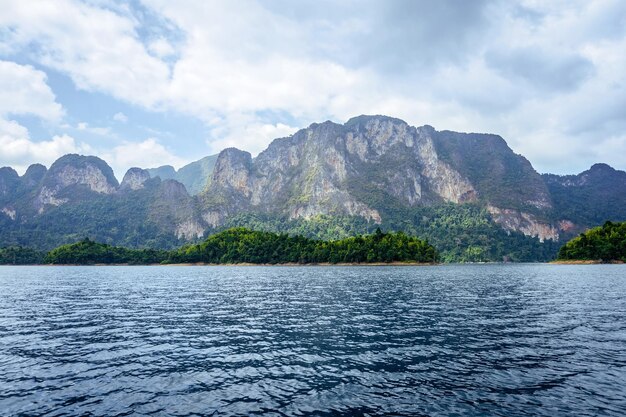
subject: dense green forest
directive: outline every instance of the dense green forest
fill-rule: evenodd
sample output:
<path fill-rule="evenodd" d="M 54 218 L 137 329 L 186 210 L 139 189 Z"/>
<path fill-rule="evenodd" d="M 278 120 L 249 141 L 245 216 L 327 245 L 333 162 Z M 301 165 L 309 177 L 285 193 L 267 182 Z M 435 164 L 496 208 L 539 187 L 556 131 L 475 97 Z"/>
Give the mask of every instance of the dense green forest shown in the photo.
<path fill-rule="evenodd" d="M 184 246 L 178 250 L 168 251 L 123 248 L 94 242 L 86 239 L 74 244 L 64 245 L 49 252 L 44 259 L 45 263 L 54 264 L 114 264 L 193 263 L 197 262 L 223 264 L 246 263 L 270 264 L 289 263 L 334 263 L 413 262 L 432 263 L 438 260 L 437 250 L 425 241 L 400 233 L 383 233 L 378 228 L 374 234 L 331 241 L 315 240 L 300 236 L 248 230 L 244 228 L 233 228 L 211 236 L 202 243 Z"/>
<path fill-rule="evenodd" d="M 167 259 L 169 253 L 164 250 L 142 249 L 130 249 L 121 247 L 117 247 L 92 241 L 88 239 L 84 239 L 77 243 L 64 245 L 50 251 L 44 258 L 44 263 L 51 264 L 77 264 L 81 265 L 100 264 L 150 264 L 159 263 Z"/>
<path fill-rule="evenodd" d="M 0 265 L 20 265 L 39 264 L 43 263 L 45 252 L 41 252 L 33 249 L 19 246 L 10 246 L 12 247 L 0 248 Z"/>
<path fill-rule="evenodd" d="M 395 233 L 383 233 L 378 228 L 374 234 L 329 241 L 315 240 L 304 237 L 250 230 L 243 228 L 234 228 L 211 236 L 200 244 L 184 246 L 171 254 L 170 261 L 175 262 L 238 263 L 333 263 L 410 262 L 436 262 L 438 258 L 437 250 L 425 241 L 407 235 L 401 232 Z"/>
<path fill-rule="evenodd" d="M 390 204 L 380 227 L 386 231 L 401 231 L 409 235 L 424 238 L 437 249 L 443 262 L 500 262 L 504 261 L 523 262 L 546 262 L 554 259 L 562 243 L 549 240 L 541 243 L 538 238 L 525 236 L 521 233 L 506 231 L 492 221 L 490 215 L 485 208 L 477 204 L 446 204 L 405 209 L 399 209 Z M 342 239 L 360 234 L 373 233 L 379 225 L 360 217 L 354 216 L 320 215 L 305 219 L 289 219 L 277 216 L 254 214 L 242 214 L 228 219 L 224 228 L 243 227 L 255 230 L 299 235 L 313 239 L 332 240 Z M 380 200 L 392 198 L 387 196 Z M 221 228 L 215 231 L 225 230 Z"/>
<path fill-rule="evenodd" d="M 608 221 L 602 226 L 591 229 L 566 243 L 559 251 L 558 256 L 558 260 L 599 260 L 604 262 L 619 261 L 626 262 L 626 222 L 616 223 Z"/>

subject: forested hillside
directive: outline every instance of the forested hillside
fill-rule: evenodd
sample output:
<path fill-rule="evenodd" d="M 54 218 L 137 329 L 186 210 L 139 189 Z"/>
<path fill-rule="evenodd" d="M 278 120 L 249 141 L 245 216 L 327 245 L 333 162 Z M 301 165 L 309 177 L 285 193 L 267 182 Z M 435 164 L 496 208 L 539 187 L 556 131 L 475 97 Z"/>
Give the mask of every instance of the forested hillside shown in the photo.
<path fill-rule="evenodd" d="M 188 245 L 173 251 L 142 250 L 123 248 L 95 242 L 86 239 L 74 244 L 64 245 L 49 252 L 45 257 L 45 264 L 143 264 L 166 263 L 201 263 L 224 264 L 251 263 L 255 264 L 308 263 L 378 263 L 401 262 L 433 263 L 438 260 L 437 250 L 425 241 L 399 233 L 383 233 L 378 228 L 374 234 L 330 241 L 314 240 L 300 236 L 254 231 L 243 228 L 234 228 L 212 235 L 200 244 Z"/>
<path fill-rule="evenodd" d="M 626 262 L 626 222 L 616 223 L 608 221 L 602 226 L 591 229 L 566 243 L 559 251 L 558 256 L 558 260 L 583 260 L 608 262 L 615 261 Z"/>

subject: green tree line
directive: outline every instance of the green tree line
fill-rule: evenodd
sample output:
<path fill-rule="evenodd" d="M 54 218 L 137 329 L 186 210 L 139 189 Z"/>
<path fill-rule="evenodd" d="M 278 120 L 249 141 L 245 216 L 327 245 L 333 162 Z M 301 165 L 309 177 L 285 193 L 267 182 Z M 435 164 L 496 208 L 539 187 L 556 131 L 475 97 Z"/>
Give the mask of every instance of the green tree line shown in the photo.
<path fill-rule="evenodd" d="M 293 263 L 344 263 L 405 262 L 431 263 L 438 261 L 438 252 L 425 241 L 402 233 L 383 233 L 379 228 L 372 234 L 331 241 L 315 240 L 301 236 L 249 230 L 244 228 L 232 228 L 211 236 L 199 244 L 187 245 L 172 251 L 144 249 L 130 249 L 99 243 L 86 239 L 76 243 L 61 246 L 49 252 L 42 261 L 49 264 L 122 264 L 187 263 L 207 263 L 226 264 L 243 263 L 266 264 Z"/>
<path fill-rule="evenodd" d="M 626 262 L 626 222 L 619 222 L 615 223 L 608 221 L 602 226 L 591 229 L 566 243 L 559 251 L 558 256 L 558 260 L 599 260 L 604 262 L 617 261 L 621 261 Z"/>
<path fill-rule="evenodd" d="M 168 258 L 168 251 L 163 250 L 145 249 L 130 249 L 122 247 L 118 247 L 92 241 L 88 239 L 84 239 L 79 242 L 72 244 L 63 245 L 47 253 L 43 261 L 48 264 L 75 264 L 79 265 L 102 264 L 150 264 L 159 263 Z"/>
<path fill-rule="evenodd" d="M 360 263 L 387 262 L 437 262 L 438 254 L 434 247 L 423 240 L 408 236 L 402 232 L 392 233 L 383 233 L 379 228 L 373 234 L 330 241 L 316 240 L 297 235 L 293 236 L 260 231 L 254 231 L 244 228 L 233 228 L 208 237 L 204 242 L 194 245 L 187 245 L 171 253 L 169 261 L 174 262 L 239 263 Z"/>
<path fill-rule="evenodd" d="M 19 265 L 40 264 L 44 262 L 45 252 L 38 251 L 30 248 L 19 246 L 12 246 L 4 248 L 0 248 L 0 265 Z"/>

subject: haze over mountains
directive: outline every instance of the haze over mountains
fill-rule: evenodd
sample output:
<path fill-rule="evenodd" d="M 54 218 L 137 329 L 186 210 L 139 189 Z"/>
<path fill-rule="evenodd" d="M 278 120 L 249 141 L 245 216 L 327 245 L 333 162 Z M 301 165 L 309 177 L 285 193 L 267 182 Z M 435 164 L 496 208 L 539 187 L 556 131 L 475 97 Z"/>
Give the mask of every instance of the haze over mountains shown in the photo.
<path fill-rule="evenodd" d="M 376 227 L 417 233 L 438 243 L 451 260 L 465 259 L 498 260 L 505 256 L 518 260 L 540 260 L 556 250 L 557 242 L 607 220 L 626 220 L 626 173 L 598 163 L 583 173 L 568 176 L 540 175 L 523 156 L 515 154 L 498 135 L 438 131 L 430 126 L 413 127 L 398 119 L 383 116 L 358 116 L 343 124 L 326 122 L 309 126 L 289 137 L 276 139 L 254 159 L 249 153 L 231 147 L 218 155 L 208 156 L 177 171 L 168 166 L 149 169 L 131 168 L 119 184 L 107 162 L 93 156 L 65 155 L 48 168 L 33 164 L 21 178 L 11 167 L 0 168 L 0 247 L 15 244 L 45 249 L 86 237 L 104 242 L 135 247 L 171 247 L 199 239 L 225 227 L 237 225 L 330 238 L 371 231 Z"/>

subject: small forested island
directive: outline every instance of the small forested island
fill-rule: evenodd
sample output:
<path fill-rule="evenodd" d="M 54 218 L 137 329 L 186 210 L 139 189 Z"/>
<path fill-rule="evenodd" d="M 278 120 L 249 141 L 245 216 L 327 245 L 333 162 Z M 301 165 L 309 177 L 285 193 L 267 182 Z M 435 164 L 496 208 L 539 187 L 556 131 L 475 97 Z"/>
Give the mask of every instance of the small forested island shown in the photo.
<path fill-rule="evenodd" d="M 145 249 L 130 249 L 99 243 L 86 239 L 76 243 L 61 246 L 49 252 L 42 261 L 47 264 L 76 264 L 80 265 L 99 264 L 168 264 L 191 263 L 220 264 L 262 264 L 375 263 L 434 263 L 438 261 L 439 255 L 435 248 L 426 241 L 401 233 L 383 233 L 379 228 L 373 234 L 331 241 L 316 240 L 303 237 L 249 230 L 245 228 L 232 228 L 208 237 L 203 243 L 187 245 L 172 251 Z"/>
<path fill-rule="evenodd" d="M 29 248 L 20 246 L 11 246 L 4 248 L 0 248 L 0 265 L 17 265 L 42 264 L 46 253 Z"/>
<path fill-rule="evenodd" d="M 163 250 L 143 249 L 131 249 L 95 242 L 89 239 L 84 239 L 79 242 L 72 244 L 63 245 L 47 253 L 44 258 L 44 264 L 70 264 L 79 265 L 102 264 L 129 264 L 136 265 L 161 263 L 167 259 L 169 252 Z"/>
<path fill-rule="evenodd" d="M 615 222 L 606 221 L 603 226 L 591 229 L 566 243 L 558 252 L 557 262 L 601 262 L 605 263 L 616 262 L 626 262 L 626 222 Z"/>

